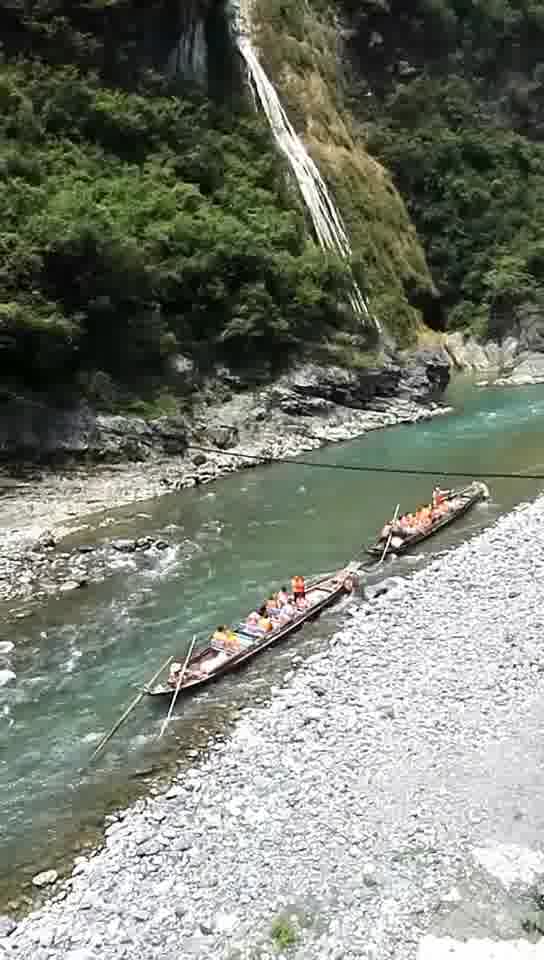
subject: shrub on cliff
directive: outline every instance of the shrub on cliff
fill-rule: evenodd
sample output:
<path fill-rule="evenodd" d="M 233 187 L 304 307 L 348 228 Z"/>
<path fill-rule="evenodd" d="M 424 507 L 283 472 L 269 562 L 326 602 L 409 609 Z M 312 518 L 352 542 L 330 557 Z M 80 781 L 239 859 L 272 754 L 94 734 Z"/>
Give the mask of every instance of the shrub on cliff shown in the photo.
<path fill-rule="evenodd" d="M 542 51 L 544 40 L 544 4 L 538 0 L 432 0 L 389 0 L 388 4 L 365 0 L 338 0 L 355 30 L 347 43 L 356 79 L 352 104 L 366 128 L 370 150 L 391 169 L 423 241 L 430 268 L 448 311 L 450 326 L 469 326 L 485 335 L 507 330 L 520 303 L 543 301 L 544 272 L 541 258 L 534 255 L 543 243 L 541 209 L 544 196 L 544 93 Z"/>
<path fill-rule="evenodd" d="M 309 239 L 303 215 L 266 130 L 258 120 L 241 112 L 223 112 L 203 102 L 150 91 L 130 92 L 103 86 L 94 75 L 81 73 L 73 66 L 52 68 L 36 61 L 20 61 L 0 66 L 0 192 L 4 220 L 0 226 L 0 353 L 4 368 L 31 386 L 46 387 L 61 376 L 70 381 L 86 371 L 101 370 L 130 387 L 162 377 L 168 355 L 177 350 L 192 355 L 202 367 L 221 358 L 233 365 L 271 368 L 283 364 L 293 352 L 350 322 L 340 304 L 346 301 L 350 281 L 346 265 L 333 256 L 324 256 Z"/>

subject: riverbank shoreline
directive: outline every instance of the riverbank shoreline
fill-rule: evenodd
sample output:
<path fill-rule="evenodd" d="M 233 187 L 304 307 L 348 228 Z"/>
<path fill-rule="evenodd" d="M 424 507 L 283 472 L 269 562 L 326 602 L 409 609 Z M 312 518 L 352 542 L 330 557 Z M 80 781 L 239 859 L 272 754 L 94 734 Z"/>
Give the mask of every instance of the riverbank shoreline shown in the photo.
<path fill-rule="evenodd" d="M 0 943 L 8 956 L 39 956 L 40 960 L 74 960 L 99 954 L 107 960 L 137 955 L 146 960 L 272 956 L 282 928 L 296 960 L 356 955 L 411 960 L 442 941 L 474 938 L 484 959 L 484 938 L 525 944 L 524 920 L 534 906 L 535 886 L 544 876 L 544 857 L 540 848 L 544 780 L 540 773 L 544 668 L 537 615 L 544 569 L 543 498 L 515 510 L 493 526 L 372 601 L 351 604 L 345 622 L 324 651 L 306 660 L 265 706 L 244 711 L 230 740 L 213 745 L 200 765 L 182 773 L 167 791 L 109 819 L 104 849 L 78 861 L 71 877 L 53 889 L 53 901 L 28 917 Z"/>
<path fill-rule="evenodd" d="M 98 565 L 92 562 L 92 545 L 112 520 L 104 515 L 121 507 L 134 506 L 167 494 L 214 481 L 237 471 L 284 459 L 290 459 L 328 444 L 354 439 L 374 430 L 402 424 L 411 424 L 450 412 L 451 408 L 432 401 L 420 402 L 398 397 L 377 400 L 360 410 L 329 403 L 326 409 L 301 418 L 278 409 L 263 420 L 252 396 L 243 396 L 227 404 L 218 404 L 207 411 L 207 422 L 214 425 L 215 448 L 205 431 L 200 430 L 203 440 L 191 439 L 185 455 L 157 456 L 144 462 L 112 464 L 56 470 L 29 467 L 17 480 L 10 471 L 0 471 L 3 480 L 0 525 L 0 603 L 20 605 L 7 611 L 7 616 L 25 616 L 25 606 L 29 601 L 40 602 L 60 591 L 86 585 L 95 575 L 103 576 L 108 564 L 108 551 Z M 86 537 L 86 554 L 62 552 L 62 541 L 75 533 Z M 156 549 L 152 539 L 140 549 Z M 117 548 L 114 542 L 110 554 L 114 555 Z"/>

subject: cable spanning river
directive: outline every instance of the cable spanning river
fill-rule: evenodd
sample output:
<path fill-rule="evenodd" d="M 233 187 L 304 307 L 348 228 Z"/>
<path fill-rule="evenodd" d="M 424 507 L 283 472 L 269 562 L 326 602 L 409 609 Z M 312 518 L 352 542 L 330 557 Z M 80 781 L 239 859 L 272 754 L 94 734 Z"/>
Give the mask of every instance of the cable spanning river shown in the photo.
<path fill-rule="evenodd" d="M 311 574 L 331 570 L 354 557 L 399 502 L 407 509 L 428 499 L 433 478 L 313 470 L 308 466 L 274 465 L 235 475 L 213 486 L 186 491 L 112 514 L 111 536 L 162 534 L 172 545 L 153 566 L 136 572 L 130 557 L 119 559 L 119 570 L 105 582 L 51 601 L 41 612 L 21 622 L 8 638 L 17 644 L 12 663 L 17 683 L 0 691 L 0 860 L 4 864 L 2 898 L 20 901 L 22 888 L 38 870 L 59 866 L 84 843 L 92 842 L 107 810 L 150 788 L 150 779 L 177 762 L 189 763 L 211 736 L 227 732 L 242 705 L 269 697 L 271 688 L 288 671 L 293 656 L 314 653 L 337 624 L 343 608 L 337 608 L 282 646 L 261 656 L 247 669 L 185 702 L 163 740 L 157 741 L 162 715 L 147 701 L 133 715 L 91 772 L 78 774 L 97 741 L 133 696 L 135 686 L 150 675 L 171 651 L 182 654 L 192 636 L 238 616 L 297 571 Z M 304 458 L 329 463 L 400 466 L 472 472 L 544 472 L 544 387 L 479 391 L 460 381 L 449 390 L 455 413 L 419 425 L 374 432 L 359 440 L 318 451 Z M 543 484 L 528 480 L 492 481 L 492 502 L 480 506 L 410 559 L 388 566 L 387 573 L 406 573 L 431 554 L 473 534 L 519 502 L 537 495 Z"/>

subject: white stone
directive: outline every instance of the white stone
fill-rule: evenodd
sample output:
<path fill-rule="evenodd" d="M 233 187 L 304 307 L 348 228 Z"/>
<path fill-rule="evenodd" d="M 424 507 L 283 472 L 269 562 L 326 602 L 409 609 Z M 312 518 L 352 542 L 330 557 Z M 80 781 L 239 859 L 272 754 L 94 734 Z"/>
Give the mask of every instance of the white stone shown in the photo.
<path fill-rule="evenodd" d="M 519 846 L 515 844 L 500 844 L 492 847 L 482 847 L 474 849 L 473 856 L 477 863 L 498 880 L 506 887 L 516 884 L 530 885 L 540 875 L 544 874 L 544 854 L 539 851 Z"/>
<path fill-rule="evenodd" d="M 39 888 L 45 886 L 55 883 L 58 878 L 58 873 L 54 870 L 48 870 L 38 874 L 33 877 L 32 882 L 34 886 Z"/>
<path fill-rule="evenodd" d="M 216 914 L 214 921 L 214 930 L 219 933 L 231 933 L 239 923 L 239 919 L 236 914 L 220 912 Z"/>
<path fill-rule="evenodd" d="M 426 935 L 420 943 L 416 960 L 542 960 L 544 956 L 544 941 L 532 944 L 525 940 L 515 940 L 500 942 L 489 939 L 472 939 L 462 942 L 449 937 L 441 938 Z"/>

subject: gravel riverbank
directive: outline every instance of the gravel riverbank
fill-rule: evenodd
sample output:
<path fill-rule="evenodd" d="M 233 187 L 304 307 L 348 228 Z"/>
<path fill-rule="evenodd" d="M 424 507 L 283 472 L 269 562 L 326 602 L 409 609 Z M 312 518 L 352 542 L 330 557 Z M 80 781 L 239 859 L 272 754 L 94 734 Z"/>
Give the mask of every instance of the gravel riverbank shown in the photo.
<path fill-rule="evenodd" d="M 303 417 L 288 414 L 280 408 L 267 411 L 264 423 L 258 395 L 246 394 L 209 408 L 201 426 L 195 425 L 193 443 L 184 455 L 156 456 L 144 462 L 112 464 L 53 471 L 33 467 L 16 480 L 9 474 L 0 479 L 1 509 L 0 518 L 0 602 L 47 599 L 53 593 L 105 577 L 108 566 L 115 567 L 118 556 L 115 546 L 108 550 L 104 542 L 104 533 L 114 534 L 113 519 L 103 513 L 119 507 L 143 502 L 174 491 L 210 482 L 228 474 L 269 461 L 293 457 L 326 444 L 351 439 L 373 430 L 405 423 L 410 424 L 447 412 L 448 408 L 433 402 L 417 402 L 406 397 L 378 398 L 361 411 L 329 402 L 325 413 L 321 410 Z M 65 536 L 78 532 L 85 536 L 85 548 L 100 545 L 99 550 L 82 555 L 77 549 L 67 554 L 55 548 Z M 24 611 L 14 610 L 14 615 L 24 615 Z"/>
<path fill-rule="evenodd" d="M 508 515 L 490 529 L 370 603 L 354 602 L 328 649 L 301 665 L 267 706 L 244 713 L 230 742 L 213 745 L 203 764 L 183 773 L 166 795 L 141 802 L 109 824 L 105 849 L 79 863 L 51 903 L 27 918 L 0 943 L 0 955 L 38 960 L 117 960 L 136 956 L 142 960 L 267 958 L 283 943 L 295 960 L 356 958 L 379 960 L 442 957 L 538 957 L 543 952 L 523 939 L 528 911 L 535 911 L 536 886 L 544 875 L 544 828 L 542 594 L 544 571 L 544 499 Z M 493 954 L 493 940 L 508 940 Z"/>

